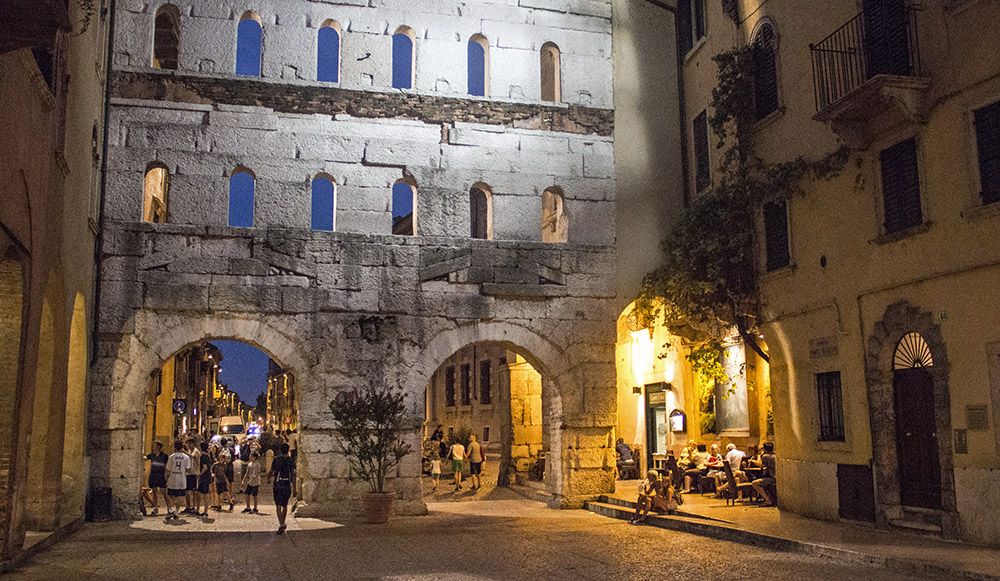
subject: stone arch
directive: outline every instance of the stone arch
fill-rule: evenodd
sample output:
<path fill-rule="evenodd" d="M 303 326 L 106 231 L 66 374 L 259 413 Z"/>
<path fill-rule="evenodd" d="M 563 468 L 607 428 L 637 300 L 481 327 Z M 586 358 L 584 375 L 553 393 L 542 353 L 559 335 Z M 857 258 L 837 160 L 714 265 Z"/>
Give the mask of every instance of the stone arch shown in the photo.
<path fill-rule="evenodd" d="M 116 355 L 107 377 L 95 377 L 95 383 L 103 382 L 112 385 L 111 402 L 92 401 L 91 423 L 108 430 L 107 436 L 91 435 L 107 442 L 101 467 L 108 472 L 92 472 L 92 486 L 110 486 L 114 500 L 113 508 L 116 519 L 133 517 L 137 510 L 135 491 L 142 474 L 142 432 L 146 410 L 145 402 L 150 379 L 168 358 L 190 345 L 215 339 L 237 340 L 258 348 L 295 375 L 298 381 L 308 381 L 314 365 L 311 347 L 296 339 L 296 331 L 253 315 L 215 314 L 162 315 L 146 311 L 136 316 L 134 333 L 119 342 Z M 104 390 L 95 389 L 94 398 L 107 397 L 107 386 Z M 107 419 L 96 417 L 95 410 L 103 411 Z"/>
<path fill-rule="evenodd" d="M 565 487 L 563 450 L 561 433 L 564 387 L 572 382 L 572 371 L 569 366 L 567 357 L 563 350 L 545 338 L 526 327 L 506 322 L 478 322 L 471 324 L 454 327 L 440 332 L 430 339 L 424 348 L 415 354 L 416 360 L 402 362 L 410 370 L 403 382 L 405 390 L 419 402 L 417 408 L 423 410 L 425 389 L 433 374 L 446 360 L 465 346 L 480 343 L 491 343 L 500 344 L 521 356 L 542 375 L 542 388 L 543 406 L 548 412 L 544 430 L 546 442 L 550 451 L 545 479 L 547 490 L 557 497 L 564 495 Z"/>
<path fill-rule="evenodd" d="M 482 182 L 476 182 L 470 189 L 470 234 L 472 238 L 491 240 L 493 236 L 493 192 L 489 185 Z"/>
<path fill-rule="evenodd" d="M 169 170 L 166 165 L 157 161 L 148 164 L 144 175 L 143 210 L 142 221 L 160 224 L 166 223 L 168 219 L 168 197 L 170 178 Z"/>
<path fill-rule="evenodd" d="M 339 22 L 332 19 L 326 19 L 317 32 L 317 80 L 324 82 L 331 82 L 336 83 L 340 82 L 342 58 L 343 30 Z"/>
<path fill-rule="evenodd" d="M 935 323 L 933 315 L 903 300 L 889 305 L 880 321 L 875 324 L 866 348 L 865 367 L 873 445 L 873 467 L 879 523 L 884 524 L 904 516 L 900 499 L 893 378 L 895 356 L 901 340 L 910 333 L 918 333 L 925 341 L 935 364 L 927 369 L 933 381 L 935 426 L 941 480 L 942 532 L 947 536 L 957 536 L 958 524 L 955 491 L 949 381 L 949 360 L 940 326 Z"/>
<path fill-rule="evenodd" d="M 568 241 L 569 217 L 566 207 L 566 198 L 564 190 L 558 186 L 550 186 L 543 191 L 542 200 L 541 233 L 542 241 L 550 243 L 564 243 Z"/>
<path fill-rule="evenodd" d="M 547 102 L 558 102 L 562 101 L 561 88 L 561 53 L 559 48 L 554 42 L 547 42 L 542 45 L 540 52 L 540 74 L 541 100 Z"/>
<path fill-rule="evenodd" d="M 168 70 L 174 70 L 178 68 L 180 41 L 180 12 L 176 6 L 168 3 L 159 7 L 155 13 L 154 24 L 153 50 L 151 64 L 153 68 Z"/>

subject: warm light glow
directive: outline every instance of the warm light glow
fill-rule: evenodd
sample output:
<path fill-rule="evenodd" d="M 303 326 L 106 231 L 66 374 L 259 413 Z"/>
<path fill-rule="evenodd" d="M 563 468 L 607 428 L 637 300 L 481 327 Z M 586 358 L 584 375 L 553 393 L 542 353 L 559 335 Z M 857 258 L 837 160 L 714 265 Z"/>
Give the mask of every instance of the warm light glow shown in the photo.
<path fill-rule="evenodd" d="M 654 353 L 654 348 L 651 336 L 647 329 L 631 332 L 631 358 L 633 378 L 636 385 L 643 385 L 645 376 L 653 371 Z"/>

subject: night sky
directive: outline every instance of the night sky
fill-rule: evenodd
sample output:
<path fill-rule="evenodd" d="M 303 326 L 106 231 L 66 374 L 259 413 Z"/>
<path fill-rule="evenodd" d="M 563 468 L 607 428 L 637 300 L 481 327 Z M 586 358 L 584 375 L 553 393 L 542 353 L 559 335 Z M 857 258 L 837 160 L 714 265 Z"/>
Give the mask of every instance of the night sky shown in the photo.
<path fill-rule="evenodd" d="M 221 350 L 223 357 L 220 381 L 241 396 L 242 401 L 250 406 L 256 405 L 256 399 L 259 394 L 266 391 L 266 387 L 269 357 L 257 348 L 238 341 L 222 340 L 214 340 L 210 342 Z"/>

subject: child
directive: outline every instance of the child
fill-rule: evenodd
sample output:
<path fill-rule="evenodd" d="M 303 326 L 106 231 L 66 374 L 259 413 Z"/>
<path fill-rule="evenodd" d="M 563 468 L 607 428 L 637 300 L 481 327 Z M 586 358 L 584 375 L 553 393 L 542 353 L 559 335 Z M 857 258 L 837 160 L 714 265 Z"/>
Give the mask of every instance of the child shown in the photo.
<path fill-rule="evenodd" d="M 217 507 L 217 510 L 221 511 L 222 499 L 224 495 L 229 500 L 229 512 L 233 510 L 235 504 L 231 494 L 228 492 L 227 463 L 224 456 L 222 453 L 212 466 L 212 473 L 214 477 L 219 498 L 220 506 Z"/>
<path fill-rule="evenodd" d="M 177 520 L 180 507 L 187 494 L 187 472 L 190 465 L 190 458 L 183 450 L 183 442 L 177 439 L 174 443 L 174 452 L 168 459 L 165 470 L 167 481 L 167 515 L 166 520 Z"/>
<path fill-rule="evenodd" d="M 441 461 L 439 455 L 433 454 L 431 461 L 432 492 L 437 490 L 442 471 Z"/>
<path fill-rule="evenodd" d="M 246 513 L 258 514 L 258 492 L 261 481 L 261 467 L 259 461 L 259 454 L 255 451 L 250 454 L 248 462 L 244 468 L 244 473 L 242 483 L 246 498 L 246 508 L 241 512 Z M 250 504 L 251 496 L 253 499 L 253 509 L 250 508 Z"/>

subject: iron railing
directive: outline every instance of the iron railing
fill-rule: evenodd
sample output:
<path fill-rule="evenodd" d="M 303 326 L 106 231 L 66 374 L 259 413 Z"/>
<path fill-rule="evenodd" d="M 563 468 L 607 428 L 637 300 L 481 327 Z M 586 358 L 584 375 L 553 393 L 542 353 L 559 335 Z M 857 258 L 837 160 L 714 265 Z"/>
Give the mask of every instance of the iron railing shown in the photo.
<path fill-rule="evenodd" d="M 810 46 L 817 111 L 822 111 L 848 94 L 876 75 L 887 74 L 906 76 L 920 76 L 919 46 L 917 31 L 917 5 L 905 5 L 897 15 L 887 12 L 876 18 L 862 12 L 822 40 Z"/>

